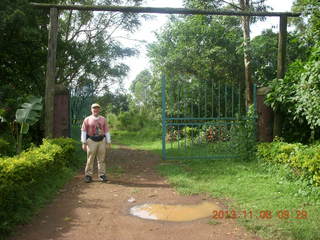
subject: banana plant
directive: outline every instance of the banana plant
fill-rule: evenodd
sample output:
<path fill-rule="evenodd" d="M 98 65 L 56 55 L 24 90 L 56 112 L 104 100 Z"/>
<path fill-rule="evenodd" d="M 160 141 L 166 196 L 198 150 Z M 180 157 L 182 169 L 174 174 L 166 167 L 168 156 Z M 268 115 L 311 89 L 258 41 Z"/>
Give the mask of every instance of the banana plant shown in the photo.
<path fill-rule="evenodd" d="M 2 122 L 6 122 L 6 119 L 3 117 L 4 111 L 3 109 L 0 109 L 0 124 Z"/>
<path fill-rule="evenodd" d="M 20 125 L 20 129 L 18 137 L 17 146 L 17 153 L 20 153 L 22 148 L 22 139 L 23 135 L 28 133 L 29 129 L 29 127 L 36 123 L 39 119 L 40 117 L 40 113 L 43 107 L 42 103 L 42 99 L 43 98 L 39 97 L 32 96 L 27 99 L 27 102 L 23 103 L 21 106 L 21 108 L 16 111 L 16 120 Z"/>

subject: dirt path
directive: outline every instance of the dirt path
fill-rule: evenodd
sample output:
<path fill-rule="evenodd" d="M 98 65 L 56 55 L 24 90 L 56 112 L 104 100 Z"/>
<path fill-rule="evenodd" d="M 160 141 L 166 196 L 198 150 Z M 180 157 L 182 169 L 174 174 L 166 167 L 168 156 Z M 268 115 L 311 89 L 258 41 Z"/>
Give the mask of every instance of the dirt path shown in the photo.
<path fill-rule="evenodd" d="M 216 239 L 223 240 L 260 239 L 237 225 L 234 219 L 221 219 L 219 224 L 209 224 L 210 217 L 189 222 L 170 222 L 140 219 L 129 214 L 129 208 L 135 205 L 146 203 L 185 204 L 193 204 L 198 203 L 206 199 L 221 205 L 217 200 L 209 199 L 204 196 L 182 196 L 178 194 L 169 186 L 167 182 L 156 173 L 154 168 L 160 161 L 159 157 L 147 151 L 132 150 L 122 147 L 111 152 L 108 157 L 108 166 L 114 169 L 121 169 L 125 171 L 120 175 L 111 175 L 109 183 L 93 182 L 89 184 L 84 183 L 82 174 L 77 176 L 61 190 L 61 192 L 52 203 L 45 207 L 33 220 L 30 224 L 18 228 L 17 233 L 11 240 L 112 240 L 147 240 L 167 240 L 171 239 L 175 240 Z M 131 203 L 127 201 L 132 196 L 136 201 Z"/>

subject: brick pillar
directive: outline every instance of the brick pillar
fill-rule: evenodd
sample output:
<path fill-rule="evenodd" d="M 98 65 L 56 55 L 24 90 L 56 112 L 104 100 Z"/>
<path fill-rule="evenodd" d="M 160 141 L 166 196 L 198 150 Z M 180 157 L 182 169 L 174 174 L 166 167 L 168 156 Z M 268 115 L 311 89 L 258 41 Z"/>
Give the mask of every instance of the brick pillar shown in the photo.
<path fill-rule="evenodd" d="M 63 137 L 70 137 L 69 125 L 70 117 L 69 113 L 70 111 L 69 106 L 70 95 L 68 90 L 64 87 L 60 86 L 56 86 L 55 92 L 54 105 L 54 123 L 53 136 L 54 138 Z"/>
<path fill-rule="evenodd" d="M 267 94 L 270 90 L 271 89 L 267 87 L 264 87 L 257 89 L 257 103 L 258 123 L 258 138 L 260 142 L 271 142 L 273 139 L 273 120 L 274 116 L 272 108 L 266 105 L 265 105 L 264 101 Z"/>

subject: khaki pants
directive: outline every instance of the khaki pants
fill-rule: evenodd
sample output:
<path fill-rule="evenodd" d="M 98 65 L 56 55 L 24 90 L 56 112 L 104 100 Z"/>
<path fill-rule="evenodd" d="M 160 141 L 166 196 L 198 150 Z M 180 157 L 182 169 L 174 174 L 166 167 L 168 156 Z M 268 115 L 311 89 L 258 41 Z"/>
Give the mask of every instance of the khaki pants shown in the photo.
<path fill-rule="evenodd" d="M 105 163 L 106 147 L 106 143 L 104 140 L 97 142 L 94 141 L 88 138 L 87 143 L 87 161 L 85 171 L 85 175 L 92 176 L 93 174 L 93 170 L 94 162 L 95 158 L 97 158 L 98 172 L 98 176 L 105 175 Z"/>

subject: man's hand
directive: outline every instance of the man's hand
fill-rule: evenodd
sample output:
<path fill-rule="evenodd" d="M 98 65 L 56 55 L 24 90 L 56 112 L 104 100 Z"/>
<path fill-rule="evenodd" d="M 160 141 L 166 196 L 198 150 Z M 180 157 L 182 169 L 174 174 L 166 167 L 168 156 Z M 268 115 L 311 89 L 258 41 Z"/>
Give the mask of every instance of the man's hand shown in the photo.
<path fill-rule="evenodd" d="M 88 144 L 84 143 L 82 145 L 83 152 L 84 150 L 86 153 L 87 149 L 87 145 Z"/>

